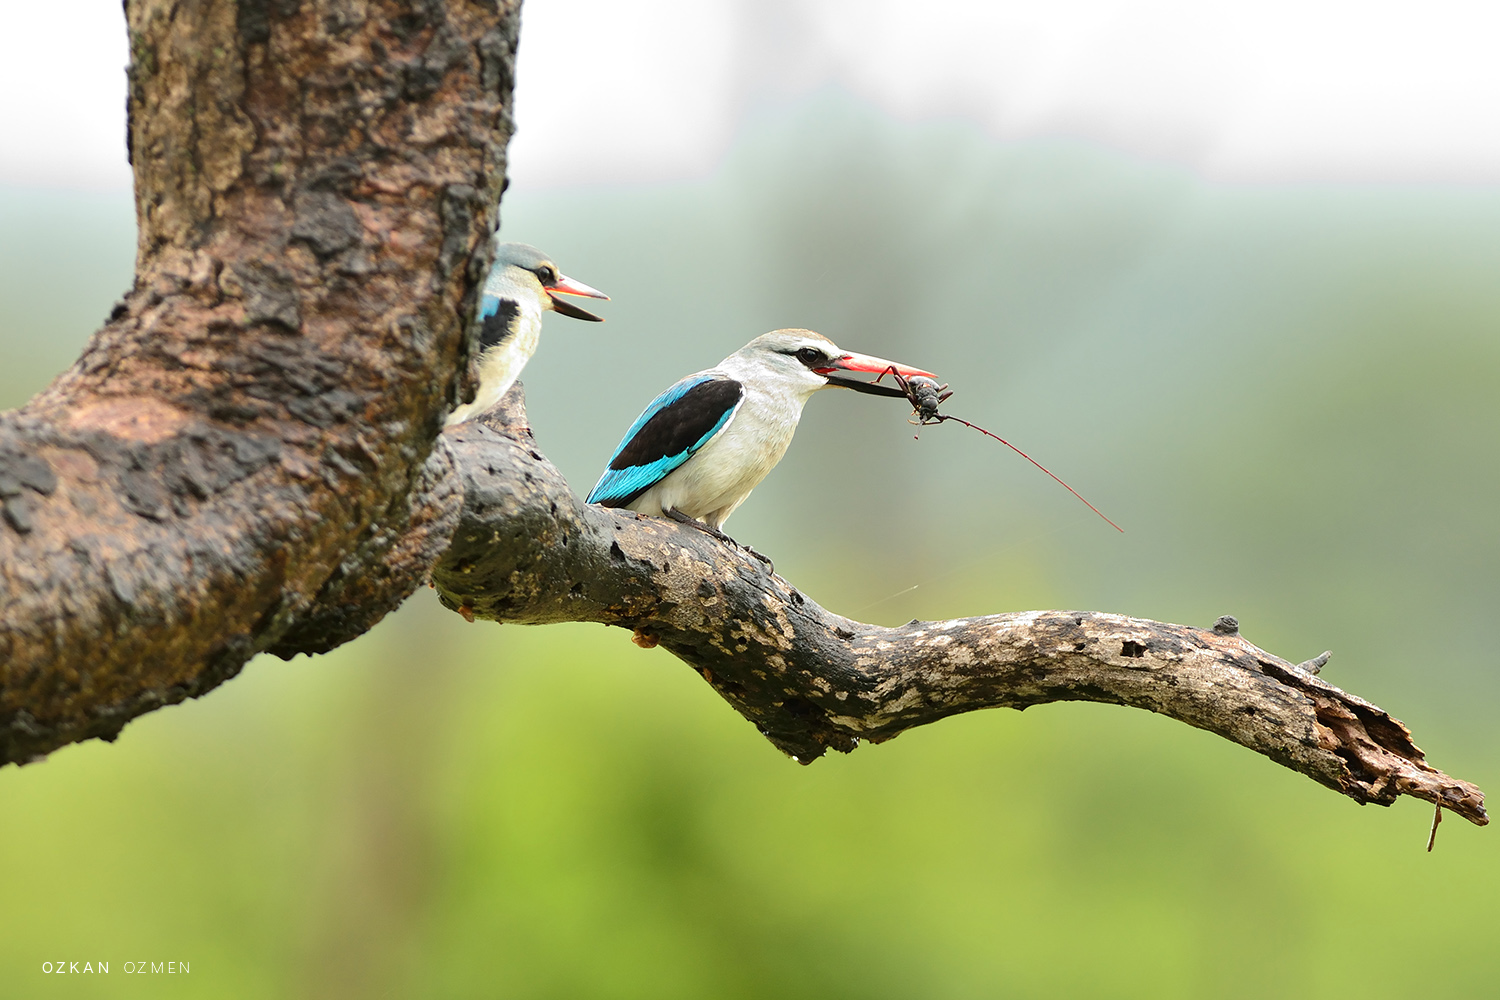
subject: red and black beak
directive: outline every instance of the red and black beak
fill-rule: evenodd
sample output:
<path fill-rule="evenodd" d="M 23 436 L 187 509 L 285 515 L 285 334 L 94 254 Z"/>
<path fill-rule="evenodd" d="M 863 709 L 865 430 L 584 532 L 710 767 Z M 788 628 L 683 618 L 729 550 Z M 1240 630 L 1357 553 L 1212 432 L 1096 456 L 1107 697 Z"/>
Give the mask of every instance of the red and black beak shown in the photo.
<path fill-rule="evenodd" d="M 834 359 L 831 367 L 815 369 L 821 374 L 827 374 L 836 370 L 840 370 L 881 373 L 895 372 L 905 378 L 909 378 L 917 376 L 931 378 L 935 377 L 932 373 L 876 357 L 850 353 L 845 353 Z"/>
<path fill-rule="evenodd" d="M 881 396 L 904 397 L 905 393 L 894 383 L 881 384 L 878 380 L 885 375 L 895 373 L 904 378 L 920 377 L 935 378 L 932 373 L 880 358 L 858 354 L 846 353 L 835 359 L 830 367 L 813 369 L 826 377 L 830 385 Z M 877 381 L 869 382 L 837 376 L 831 373 L 839 370 L 877 373 Z"/>
<path fill-rule="evenodd" d="M 562 294 L 608 300 L 609 296 L 581 282 L 560 274 L 553 283 L 544 287 L 552 303 L 553 311 L 568 317 L 587 321 L 602 322 L 603 318 L 558 297 Z"/>

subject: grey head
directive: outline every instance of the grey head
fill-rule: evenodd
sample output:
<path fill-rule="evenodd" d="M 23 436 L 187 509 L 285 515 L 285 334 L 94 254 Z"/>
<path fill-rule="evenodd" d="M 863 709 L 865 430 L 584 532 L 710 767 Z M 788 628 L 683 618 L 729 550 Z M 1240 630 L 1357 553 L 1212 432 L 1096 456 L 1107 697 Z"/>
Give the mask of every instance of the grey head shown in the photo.
<path fill-rule="evenodd" d="M 848 387 L 849 381 L 835 374 L 842 372 L 866 372 L 882 375 L 895 371 L 905 377 L 931 374 L 897 362 L 846 351 L 822 335 L 806 329 L 782 329 L 759 336 L 721 363 L 721 368 L 739 377 L 748 376 L 768 387 L 777 386 L 803 395 L 831 385 Z"/>
<path fill-rule="evenodd" d="M 804 395 L 828 386 L 827 375 L 843 352 L 827 338 L 810 330 L 798 329 L 784 329 L 761 335 L 723 361 L 720 367 L 743 381 L 748 381 L 768 389 L 776 387 Z"/>
<path fill-rule="evenodd" d="M 493 268 L 491 272 L 491 283 L 497 279 L 516 288 L 529 291 L 536 296 L 544 308 L 575 319 L 600 322 L 603 318 L 558 297 L 564 295 L 580 296 L 608 300 L 607 295 L 581 282 L 564 275 L 554 262 L 541 250 L 528 244 L 513 242 L 500 242 L 496 236 Z"/>

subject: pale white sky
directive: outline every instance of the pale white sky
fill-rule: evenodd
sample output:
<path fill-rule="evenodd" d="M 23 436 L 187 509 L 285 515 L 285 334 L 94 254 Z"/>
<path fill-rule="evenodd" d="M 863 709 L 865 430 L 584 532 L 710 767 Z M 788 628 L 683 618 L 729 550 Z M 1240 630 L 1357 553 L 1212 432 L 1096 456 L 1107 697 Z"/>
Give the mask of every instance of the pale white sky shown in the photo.
<path fill-rule="evenodd" d="M 527 0 L 524 13 L 512 177 L 525 188 L 699 177 L 715 167 L 747 112 L 835 84 L 904 119 L 965 118 L 997 137 L 1073 136 L 1235 181 L 1500 182 L 1500 4 L 1490 0 L 1235 0 L 925 0 L 921 5 L 884 0 Z M 123 150 L 125 34 L 119 0 L 4 0 L 6 28 L 0 35 L 0 183 L 111 189 L 130 186 Z"/>

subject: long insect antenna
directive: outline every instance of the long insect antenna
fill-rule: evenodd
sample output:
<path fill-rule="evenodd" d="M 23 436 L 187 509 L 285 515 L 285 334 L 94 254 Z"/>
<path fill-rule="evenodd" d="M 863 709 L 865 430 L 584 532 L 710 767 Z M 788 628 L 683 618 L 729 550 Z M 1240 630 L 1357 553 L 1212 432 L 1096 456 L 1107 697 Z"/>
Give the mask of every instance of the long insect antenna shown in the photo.
<path fill-rule="evenodd" d="M 939 406 L 953 395 L 946 384 L 939 384 L 933 379 L 923 376 L 904 377 L 893 365 L 881 372 L 873 382 L 878 383 L 889 373 L 914 408 L 912 423 L 919 427 L 954 420 L 998 441 L 1018 454 L 1066 489 L 1108 524 L 1123 534 L 1123 529 L 1063 480 L 1018 447 L 996 434 L 962 418 L 939 412 Z"/>
<path fill-rule="evenodd" d="M 1096 507 L 1059 477 L 1022 450 L 996 434 L 966 420 L 952 415 L 942 414 L 937 419 L 944 421 L 953 420 L 995 439 L 1020 455 L 1066 489 L 1115 529 L 1123 533 L 1123 529 L 1105 515 Z"/>

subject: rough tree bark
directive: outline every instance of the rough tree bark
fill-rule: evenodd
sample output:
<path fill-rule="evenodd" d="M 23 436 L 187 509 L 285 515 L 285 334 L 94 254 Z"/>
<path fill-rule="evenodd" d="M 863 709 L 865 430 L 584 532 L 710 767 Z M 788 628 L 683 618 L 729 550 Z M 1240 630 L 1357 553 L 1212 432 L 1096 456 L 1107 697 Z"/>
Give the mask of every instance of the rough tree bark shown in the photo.
<path fill-rule="evenodd" d="M 504 171 L 519 0 L 335 0 L 181 4 L 171 0 L 130 0 L 129 143 L 135 175 L 139 238 L 135 284 L 72 368 L 21 410 L 0 415 L 0 759 L 20 762 L 80 738 L 113 736 L 130 717 L 213 688 L 261 650 L 286 654 L 327 649 L 329 626 L 356 598 L 365 628 L 405 598 L 421 577 L 393 577 L 383 569 L 413 488 L 466 368 L 468 318 L 484 271 Z"/>
<path fill-rule="evenodd" d="M 1146 708 L 1220 735 L 1361 802 L 1389 804 L 1404 793 L 1450 809 L 1478 824 L 1487 822 L 1480 790 L 1428 766 L 1405 726 L 1382 710 L 1315 677 L 1326 655 L 1296 666 L 1243 640 L 1231 618 L 1208 630 L 1092 612 L 1038 611 L 882 628 L 828 613 L 754 557 L 676 522 L 581 504 L 557 471 L 534 446 L 518 387 L 484 418 L 449 431 L 432 462 L 455 469 L 462 480 L 463 510 L 450 544 L 431 573 L 444 604 L 468 617 L 534 624 L 587 620 L 633 629 L 640 644 L 663 646 L 697 670 L 713 688 L 785 753 L 806 764 L 832 749 L 851 752 L 861 740 L 880 743 L 916 726 L 972 710 L 1001 706 L 1019 708 L 1055 701 L 1092 701 Z M 434 503 L 452 503 L 447 489 Z"/>
<path fill-rule="evenodd" d="M 1225 621 L 1212 631 L 1089 612 L 1033 612 L 882 628 L 828 613 L 755 559 L 681 524 L 582 505 L 530 438 L 518 387 L 488 416 L 438 437 L 442 416 L 462 393 L 474 303 L 503 177 L 519 4 L 456 0 L 251 0 L 190 8 L 163 0 L 131 0 L 131 137 L 141 235 L 135 286 L 72 369 L 25 407 L 0 418 L 0 762 L 26 762 L 72 741 L 113 737 L 130 718 L 221 684 L 256 653 L 319 653 L 362 634 L 426 580 L 464 617 L 533 623 L 593 621 L 622 626 L 684 659 L 780 749 L 803 762 L 973 709 L 1081 699 L 1147 708 L 1221 735 L 1360 801 L 1387 804 L 1406 793 L 1486 823 L 1481 791 L 1430 767 L 1399 720 L 1290 663 L 1250 645 Z"/>

